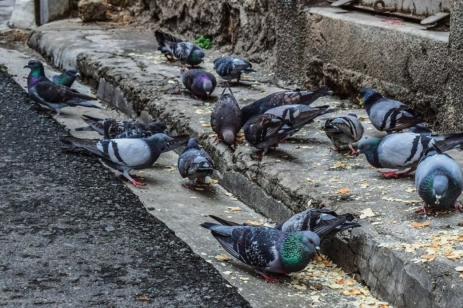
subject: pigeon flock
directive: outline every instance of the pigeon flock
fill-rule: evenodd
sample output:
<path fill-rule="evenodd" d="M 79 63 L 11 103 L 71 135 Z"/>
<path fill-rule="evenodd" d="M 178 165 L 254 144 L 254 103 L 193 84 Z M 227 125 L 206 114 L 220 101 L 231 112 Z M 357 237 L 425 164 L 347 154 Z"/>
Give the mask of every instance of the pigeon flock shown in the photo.
<path fill-rule="evenodd" d="M 333 145 L 333 151 L 350 151 L 351 155 L 364 154 L 368 162 L 375 168 L 385 168 L 395 170 L 381 173 L 386 177 L 408 176 L 414 172 L 417 191 L 425 206 L 420 210 L 425 213 L 436 210 L 463 209 L 457 200 L 463 189 L 463 174 L 457 163 L 445 151 L 463 146 L 463 134 L 438 135 L 427 129 L 423 119 L 414 110 L 402 103 L 386 98 L 370 88 L 362 88 L 357 98 L 361 106 L 365 108 L 373 126 L 380 131 L 387 132 L 387 137 L 362 139 L 365 130 L 355 113 L 327 118 L 323 128 Z M 211 114 L 211 126 L 216 135 L 215 141 L 224 143 L 234 150 L 238 133 L 243 128 L 245 138 L 250 145 L 260 150 L 259 160 L 270 148 L 274 148 L 318 117 L 336 111 L 326 106 L 310 107 L 319 97 L 332 95 L 326 86 L 314 91 L 283 91 L 271 94 L 241 108 L 231 89 L 231 80 L 236 79 L 239 87 L 241 75 L 256 72 L 248 61 L 230 56 L 213 60 L 215 72 L 227 83 Z M 309 209 L 274 227 L 254 226 L 227 221 L 218 217 L 209 216 L 218 223 L 205 222 L 201 226 L 209 230 L 222 247 L 235 258 L 250 266 L 268 281 L 276 281 L 267 273 L 286 274 L 303 270 L 319 250 L 320 242 L 331 235 L 360 226 L 351 214 L 340 215 L 328 209 Z M 214 162 L 210 155 L 201 148 L 197 140 L 186 135 L 169 136 L 167 126 L 161 120 L 146 124 L 130 120 L 102 119 L 84 115 L 83 120 L 89 125 L 75 130 L 80 131 L 96 131 L 103 139 L 81 139 L 70 136 L 61 137 L 62 142 L 87 151 L 98 157 L 107 165 L 121 172 L 126 179 L 136 186 L 146 185 L 129 171 L 150 168 L 163 153 L 186 145 L 178 160 L 178 169 L 181 176 L 190 180 L 184 187 L 193 188 L 199 185 L 207 185 L 207 178 L 214 172 Z M 217 84 L 214 74 L 196 67 L 204 61 L 205 53 L 199 46 L 159 30 L 154 32 L 159 51 L 170 61 L 180 60 L 180 80 L 196 99 L 209 99 L 214 91 Z M 46 78 L 42 62 L 31 59 L 25 67 L 31 69 L 27 82 L 28 93 L 33 101 L 56 112 L 55 119 L 59 116 L 61 108 L 78 106 L 100 108 L 89 101 L 97 100 L 69 88 L 79 75 L 74 67 L 51 79 Z"/>

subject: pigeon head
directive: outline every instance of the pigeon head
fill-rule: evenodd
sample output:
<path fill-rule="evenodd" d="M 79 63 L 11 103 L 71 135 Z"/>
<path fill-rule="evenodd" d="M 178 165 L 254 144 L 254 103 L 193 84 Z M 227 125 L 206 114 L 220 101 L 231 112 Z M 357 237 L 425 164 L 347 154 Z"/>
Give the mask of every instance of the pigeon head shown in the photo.
<path fill-rule="evenodd" d="M 205 92 L 207 93 L 208 97 L 210 97 L 214 89 L 214 87 L 211 80 L 205 76 L 204 76 L 202 80 L 202 85 Z"/>
<path fill-rule="evenodd" d="M 81 75 L 79 74 L 77 69 L 75 68 L 69 68 L 64 72 L 67 76 L 72 77 L 77 77 Z"/>
<path fill-rule="evenodd" d="M 193 65 L 197 65 L 203 62 L 204 60 L 205 55 L 202 49 L 196 49 L 190 54 L 189 58 L 189 62 L 193 64 Z"/>
<path fill-rule="evenodd" d="M 199 146 L 197 140 L 194 138 L 190 138 L 187 145 L 187 148 L 199 148 Z"/>
<path fill-rule="evenodd" d="M 439 174 L 441 175 L 436 175 L 433 180 L 433 194 L 435 197 L 435 204 L 439 206 L 442 196 L 446 195 L 447 190 L 449 186 L 449 180 L 447 176 L 443 175 Z"/>
<path fill-rule="evenodd" d="M 378 99 L 382 98 L 382 95 L 375 91 L 371 88 L 362 88 L 358 96 L 357 95 L 357 99 L 359 103 L 362 107 L 364 106 L 366 107 L 377 101 Z"/>
<path fill-rule="evenodd" d="M 303 233 L 302 231 L 303 237 L 302 242 L 306 248 L 310 251 L 314 253 L 318 253 L 320 249 L 320 237 L 315 233 L 311 231 L 304 231 Z"/>
<path fill-rule="evenodd" d="M 368 138 L 370 139 L 365 139 L 359 142 L 358 147 L 357 155 L 362 154 L 366 154 L 367 158 L 373 155 L 376 155 L 379 144 L 382 140 L 378 138 Z"/>
<path fill-rule="evenodd" d="M 23 68 L 30 68 L 31 70 L 31 75 L 34 76 L 44 76 L 44 69 L 43 65 L 40 61 L 36 60 L 30 60 L 26 66 Z"/>
<path fill-rule="evenodd" d="M 149 124 L 148 125 L 150 131 L 155 132 L 164 132 L 167 128 L 166 124 L 164 122 L 160 121 L 156 121 Z"/>
<path fill-rule="evenodd" d="M 163 152 L 168 151 L 169 147 L 169 142 L 173 139 L 167 135 L 163 133 L 158 133 L 153 135 L 146 139 L 145 139 L 149 146 L 161 152 Z"/>
<path fill-rule="evenodd" d="M 235 141 L 235 135 L 232 129 L 224 129 L 222 133 L 223 139 L 226 144 L 230 145 L 234 145 Z"/>

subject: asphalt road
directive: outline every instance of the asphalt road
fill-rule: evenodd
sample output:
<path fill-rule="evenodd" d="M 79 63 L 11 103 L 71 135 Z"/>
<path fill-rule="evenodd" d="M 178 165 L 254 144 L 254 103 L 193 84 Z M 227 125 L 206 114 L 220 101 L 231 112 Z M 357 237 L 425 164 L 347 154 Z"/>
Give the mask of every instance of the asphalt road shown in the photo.
<path fill-rule="evenodd" d="M 96 159 L 74 150 L 60 143 L 59 137 L 66 134 L 62 127 L 55 122 L 28 99 L 27 94 L 11 79 L 0 72 L 0 306 L 15 307 L 20 306 L 99 307 L 141 307 L 145 306 L 168 307 L 249 307 L 248 303 L 228 284 L 213 267 L 198 256 L 165 225 L 147 212 L 138 198 L 109 171 L 99 164 Z"/>

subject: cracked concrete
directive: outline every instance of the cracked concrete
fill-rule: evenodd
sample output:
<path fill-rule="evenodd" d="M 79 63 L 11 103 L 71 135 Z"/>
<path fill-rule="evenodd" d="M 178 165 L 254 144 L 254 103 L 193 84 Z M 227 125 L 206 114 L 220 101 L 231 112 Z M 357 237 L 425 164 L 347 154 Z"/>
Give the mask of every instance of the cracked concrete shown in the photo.
<path fill-rule="evenodd" d="M 453 261 L 438 252 L 434 261 L 424 262 L 420 258 L 430 248 L 423 244 L 446 234 L 461 233 L 462 216 L 456 213 L 427 217 L 413 213 L 420 201 L 410 179 L 383 180 L 362 157 L 355 158 L 331 152 L 328 138 L 319 130 L 323 121 L 323 116 L 296 135 L 294 139 L 273 151 L 259 163 L 250 157 L 256 151 L 244 143 L 234 152 L 222 144 L 214 144 L 208 124 L 213 102 L 194 101 L 178 81 L 179 64 L 168 64 L 157 52 L 150 33 L 143 29 L 122 29 L 106 31 L 104 46 L 95 47 L 92 34 L 100 38 L 103 28 L 92 30 L 82 29 L 86 34 L 86 39 L 79 38 L 76 22 L 71 29 L 66 29 L 62 23 L 54 23 L 33 32 L 28 43 L 57 66 L 67 63 L 76 65 L 87 80 L 109 104 L 116 105 L 130 116 L 143 119 L 162 118 L 177 132 L 196 135 L 217 164 L 219 183 L 241 200 L 274 221 L 280 221 L 310 206 L 314 207 L 325 206 L 340 212 L 358 213 L 369 207 L 377 215 L 362 222 L 363 228 L 354 230 L 350 238 L 335 238 L 330 245 L 324 245 L 323 249 L 335 262 L 350 272 L 354 273 L 370 287 L 372 292 L 396 307 L 459 307 L 463 305 L 463 296 L 457 287 L 462 281 L 454 267 L 463 265 L 461 260 Z M 233 89 L 241 106 L 281 89 L 266 83 L 273 76 L 261 73 L 245 78 L 245 86 Z M 315 104 L 328 104 L 339 109 L 339 113 L 354 112 L 367 119 L 364 111 L 359 110 L 347 100 L 325 98 Z M 367 136 L 381 136 L 367 120 L 363 120 Z M 222 53 L 216 51 L 208 51 L 205 68 L 211 70 L 211 60 Z M 415 229 L 410 223 L 430 221 L 429 227 Z M 463 155 L 453 150 L 450 154 L 459 162 L 463 163 Z M 462 250 L 462 241 L 456 240 L 451 249 Z M 141 46 L 135 43 L 138 37 L 146 38 Z M 342 187 L 350 191 L 344 195 L 339 192 Z M 222 92 L 219 86 L 215 93 Z"/>

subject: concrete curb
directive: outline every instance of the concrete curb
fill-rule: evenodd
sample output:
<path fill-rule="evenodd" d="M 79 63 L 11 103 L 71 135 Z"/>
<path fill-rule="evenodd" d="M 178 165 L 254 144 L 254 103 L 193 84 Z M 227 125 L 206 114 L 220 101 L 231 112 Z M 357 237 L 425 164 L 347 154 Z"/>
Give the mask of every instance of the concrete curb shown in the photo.
<path fill-rule="evenodd" d="M 112 51 L 97 51 L 85 46 L 85 40 L 78 43 L 79 47 L 68 48 L 65 41 L 55 40 L 57 32 L 49 33 L 38 30 L 31 33 L 29 45 L 40 52 L 57 66 L 74 62 L 90 84 L 97 88 L 99 97 L 133 117 L 137 116 L 142 119 L 157 118 L 163 119 L 168 125 L 179 133 L 186 133 L 198 137 L 204 147 L 212 156 L 218 169 L 219 183 L 240 199 L 273 220 L 280 221 L 289 217 L 292 213 L 305 209 L 309 200 L 312 206 L 326 204 L 335 209 L 345 208 L 325 194 L 322 187 L 307 188 L 304 176 L 292 170 L 272 168 L 279 159 L 259 163 L 251 159 L 252 149 L 248 146 L 241 146 L 233 154 L 224 144 L 214 144 L 209 136 L 211 132 L 200 123 L 200 118 L 191 108 L 204 105 L 194 103 L 188 97 L 176 95 L 181 91 L 179 86 L 172 81 L 172 72 L 166 68 L 149 66 L 148 61 L 136 60 L 129 55 Z M 394 240 L 393 236 L 381 234 L 366 222 L 361 229 L 355 229 L 349 239 L 333 239 L 332 245 L 324 245 L 325 252 L 338 264 L 353 273 L 358 273 L 359 277 L 371 288 L 372 293 L 391 303 L 395 307 L 463 307 L 463 295 L 457 287 L 461 280 L 450 263 L 437 261 L 430 266 L 423 263 L 417 264 L 410 262 L 410 257 L 403 252 L 384 247 L 380 244 Z M 324 141 L 310 139 L 310 143 L 321 144 Z M 349 205 L 353 206 L 353 200 Z"/>

